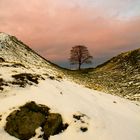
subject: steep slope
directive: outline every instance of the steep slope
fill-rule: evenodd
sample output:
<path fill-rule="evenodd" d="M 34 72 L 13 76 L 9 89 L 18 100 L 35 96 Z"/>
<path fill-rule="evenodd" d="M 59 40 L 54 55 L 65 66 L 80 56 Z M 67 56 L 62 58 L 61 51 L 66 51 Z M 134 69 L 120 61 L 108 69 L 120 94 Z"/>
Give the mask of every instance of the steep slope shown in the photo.
<path fill-rule="evenodd" d="M 114 70 L 127 71 L 125 72 L 136 70 L 136 71 L 140 70 L 140 47 L 139 49 L 123 53 L 115 57 L 114 57 L 108 61 L 104 63 L 103 64 L 98 66 L 97 68 L 101 70 Z"/>
<path fill-rule="evenodd" d="M 6 96 L 10 91 L 12 89 L 18 86 L 19 87 L 26 87 L 26 86 L 39 84 L 39 81 L 44 80 L 45 77 L 56 78 L 58 77 L 58 79 L 62 77 L 64 75 L 63 73 L 63 69 L 53 64 L 42 57 L 35 52 L 26 45 L 20 41 L 15 37 L 7 34 L 5 33 L 0 33 L 0 92 L 5 93 L 7 94 L 0 94 L 0 96 Z"/>
<path fill-rule="evenodd" d="M 5 33 L 0 33 L 0 58 L 6 61 L 6 62 L 19 63 L 31 69 L 31 68 L 35 68 L 33 67 L 40 69 L 47 68 L 49 70 L 54 69 L 54 71 L 60 70 L 59 69 L 59 67 L 58 67 L 46 60 L 31 49 L 26 45 L 20 41 L 15 37 L 7 34 Z"/>
<path fill-rule="evenodd" d="M 97 67 L 94 75 L 97 73 L 98 77 L 99 75 L 102 80 L 101 84 L 105 86 L 107 87 L 105 88 L 113 93 L 114 91 L 114 93 L 123 97 L 135 100 L 140 100 L 140 49 L 138 49 L 136 50 L 131 51 L 124 53 L 123 53 L 113 58 L 106 63 L 102 65 Z"/>

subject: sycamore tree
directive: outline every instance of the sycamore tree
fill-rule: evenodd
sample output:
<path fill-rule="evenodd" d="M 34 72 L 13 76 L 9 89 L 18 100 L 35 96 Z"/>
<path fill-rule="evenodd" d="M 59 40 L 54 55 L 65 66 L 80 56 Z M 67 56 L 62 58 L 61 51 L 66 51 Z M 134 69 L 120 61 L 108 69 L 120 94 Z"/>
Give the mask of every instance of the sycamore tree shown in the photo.
<path fill-rule="evenodd" d="M 81 69 L 81 65 L 84 64 L 91 64 L 92 62 L 93 57 L 91 56 L 86 46 L 80 45 L 79 45 L 72 47 L 72 48 L 70 52 L 70 64 L 73 65 L 78 65 L 78 69 L 80 70 Z"/>

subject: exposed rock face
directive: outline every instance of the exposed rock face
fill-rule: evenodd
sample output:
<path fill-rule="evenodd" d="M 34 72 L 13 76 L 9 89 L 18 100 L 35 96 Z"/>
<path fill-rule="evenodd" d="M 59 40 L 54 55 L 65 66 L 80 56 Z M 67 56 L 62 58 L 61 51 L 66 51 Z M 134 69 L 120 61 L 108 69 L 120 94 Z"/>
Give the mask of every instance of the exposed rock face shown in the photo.
<path fill-rule="evenodd" d="M 61 115 L 57 113 L 49 113 L 49 108 L 46 106 L 42 105 L 38 105 L 34 102 L 29 102 L 31 103 L 26 103 L 24 106 L 20 107 L 20 110 L 13 111 L 7 118 L 7 122 L 5 128 L 5 129 L 9 134 L 18 138 L 22 140 L 27 140 L 34 136 L 36 134 L 35 131 L 37 128 L 42 127 L 42 131 L 44 131 L 44 139 L 47 140 L 50 136 L 51 135 L 55 135 L 63 131 L 64 125 L 63 124 Z"/>

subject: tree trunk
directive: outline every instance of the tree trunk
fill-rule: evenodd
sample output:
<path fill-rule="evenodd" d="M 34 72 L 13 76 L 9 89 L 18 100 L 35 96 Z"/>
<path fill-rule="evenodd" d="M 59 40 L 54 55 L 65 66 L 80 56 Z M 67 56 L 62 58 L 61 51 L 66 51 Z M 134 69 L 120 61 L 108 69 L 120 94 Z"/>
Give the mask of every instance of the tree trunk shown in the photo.
<path fill-rule="evenodd" d="M 79 63 L 78 71 L 79 70 L 81 70 L 81 64 Z"/>

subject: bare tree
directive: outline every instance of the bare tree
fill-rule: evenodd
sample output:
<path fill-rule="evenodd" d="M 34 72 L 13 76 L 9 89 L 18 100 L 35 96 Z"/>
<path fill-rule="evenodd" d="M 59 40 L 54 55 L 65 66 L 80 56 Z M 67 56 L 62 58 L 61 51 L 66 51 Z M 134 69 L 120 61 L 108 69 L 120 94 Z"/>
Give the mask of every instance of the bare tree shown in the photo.
<path fill-rule="evenodd" d="M 70 64 L 73 65 L 77 64 L 78 66 L 79 71 L 81 69 L 81 65 L 85 63 L 87 64 L 91 64 L 92 62 L 92 58 L 94 58 L 90 55 L 88 50 L 86 46 L 81 45 L 77 45 L 77 46 L 72 47 L 70 55 L 71 55 L 70 58 Z"/>

